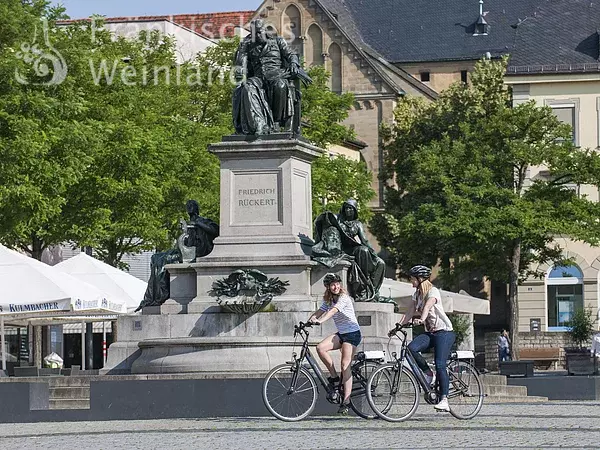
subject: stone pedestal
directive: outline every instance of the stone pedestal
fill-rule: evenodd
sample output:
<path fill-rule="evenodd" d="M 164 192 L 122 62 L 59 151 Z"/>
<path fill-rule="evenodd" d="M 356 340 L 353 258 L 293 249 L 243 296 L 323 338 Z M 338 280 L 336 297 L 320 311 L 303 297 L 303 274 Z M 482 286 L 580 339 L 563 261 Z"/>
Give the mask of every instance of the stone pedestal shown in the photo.
<path fill-rule="evenodd" d="M 311 162 L 322 154 L 323 150 L 299 140 L 289 139 L 276 139 L 250 142 L 238 141 L 226 141 L 211 146 L 209 150 L 221 160 L 221 186 L 220 235 L 215 242 L 215 250 L 200 262 L 215 263 L 242 260 L 253 260 L 257 259 L 289 261 L 294 258 L 303 262 L 310 254 L 312 226 Z"/>

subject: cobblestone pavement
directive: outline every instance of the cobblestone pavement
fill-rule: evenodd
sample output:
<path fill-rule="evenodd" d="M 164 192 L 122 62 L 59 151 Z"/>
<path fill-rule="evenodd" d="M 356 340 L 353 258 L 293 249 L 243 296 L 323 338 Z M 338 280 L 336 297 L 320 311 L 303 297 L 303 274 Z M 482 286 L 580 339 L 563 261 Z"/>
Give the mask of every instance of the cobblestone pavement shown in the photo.
<path fill-rule="evenodd" d="M 354 449 L 425 448 L 463 449 L 468 448 L 578 448 L 600 448 L 600 402 L 549 402 L 542 404 L 486 404 L 478 417 L 468 421 L 459 421 L 446 414 L 434 413 L 430 405 L 421 405 L 415 417 L 407 422 L 395 424 L 377 420 L 368 421 L 353 417 L 317 417 L 297 423 L 286 423 L 270 418 L 177 419 L 173 420 L 14 424 L 1 424 L 0 429 L 0 449 L 7 449 L 137 449 L 211 449 L 309 449 L 342 448 Z"/>

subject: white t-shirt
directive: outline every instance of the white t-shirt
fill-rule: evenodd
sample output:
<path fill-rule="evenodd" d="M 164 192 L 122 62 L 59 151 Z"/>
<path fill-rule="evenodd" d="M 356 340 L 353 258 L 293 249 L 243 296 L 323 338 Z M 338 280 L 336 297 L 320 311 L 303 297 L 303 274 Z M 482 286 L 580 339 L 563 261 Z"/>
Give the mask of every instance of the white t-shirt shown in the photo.
<path fill-rule="evenodd" d="M 359 331 L 360 329 L 355 313 L 352 299 L 348 294 L 343 294 L 338 297 L 337 303 L 329 305 L 327 302 L 323 301 L 320 310 L 326 313 L 334 307 L 339 311 L 332 316 L 337 329 L 340 334 L 344 334 Z"/>
<path fill-rule="evenodd" d="M 425 330 L 428 332 L 443 331 L 441 330 L 449 331 L 453 331 L 452 325 L 449 319 L 443 309 L 441 298 L 441 294 L 438 288 L 432 287 L 427 294 L 424 299 L 417 299 L 417 290 L 413 295 L 413 300 L 415 303 L 415 309 L 417 313 L 421 313 L 425 304 L 431 297 L 436 299 L 434 304 L 430 309 L 426 318 L 420 317 L 424 322 Z"/>

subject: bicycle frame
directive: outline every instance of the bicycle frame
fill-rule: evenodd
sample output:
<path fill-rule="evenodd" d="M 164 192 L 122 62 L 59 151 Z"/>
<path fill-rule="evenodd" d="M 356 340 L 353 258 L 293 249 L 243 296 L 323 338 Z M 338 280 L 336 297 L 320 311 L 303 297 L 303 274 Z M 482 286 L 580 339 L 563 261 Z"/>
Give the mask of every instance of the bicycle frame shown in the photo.
<path fill-rule="evenodd" d="M 303 339 L 303 343 L 300 355 L 300 358 L 296 358 L 296 356 L 294 353 L 294 363 L 299 367 L 305 359 L 307 361 L 314 372 L 318 381 L 319 381 L 328 394 L 330 394 L 335 390 L 329 383 L 318 364 L 312 355 L 309 348 L 308 339 L 308 334 L 305 329 L 301 331 L 304 333 Z M 298 370 L 293 375 L 291 386 L 295 386 L 297 379 Z"/>
<path fill-rule="evenodd" d="M 434 392 L 434 388 L 428 385 L 425 379 L 423 372 L 418 365 L 414 357 L 408 348 L 407 339 L 407 333 L 403 330 L 398 330 L 403 334 L 401 352 L 399 359 L 397 356 L 395 362 L 399 369 L 404 366 L 404 361 L 406 361 L 411 371 L 417 380 L 424 392 L 428 394 Z M 401 370 L 398 370 L 398 377 L 401 373 Z M 396 334 L 397 338 L 399 336 Z"/>
<path fill-rule="evenodd" d="M 328 394 L 328 401 L 331 395 L 338 389 L 330 384 L 322 370 L 310 351 L 308 341 L 308 334 L 306 330 L 302 330 L 303 336 L 303 341 L 300 358 L 297 358 L 294 353 L 294 362 L 299 368 L 304 360 L 306 360 L 314 372 L 317 379 Z M 352 377 L 357 379 L 360 383 L 353 383 L 351 396 L 363 395 L 366 383 L 367 380 L 360 376 L 360 372 L 356 372 L 356 367 L 366 363 L 366 359 L 365 361 L 358 361 L 352 364 L 351 369 Z M 291 386 L 295 386 L 296 384 L 298 371 L 296 371 L 293 376 Z"/>
<path fill-rule="evenodd" d="M 401 329 L 399 331 L 403 334 L 401 352 L 400 357 L 396 359 L 395 363 L 399 368 L 404 366 L 404 360 L 408 363 L 409 368 L 424 392 L 426 398 L 434 394 L 437 394 L 437 389 L 429 385 L 426 381 L 423 372 L 418 365 L 414 357 L 408 348 L 407 339 L 407 333 Z M 460 378 L 456 377 L 454 373 L 448 371 L 450 386 L 448 397 L 451 398 L 462 394 L 468 387 Z M 394 384 L 398 381 L 402 371 L 398 370 L 395 376 Z M 447 366 L 454 360 L 460 361 L 460 359 L 452 358 L 448 360 Z M 460 384 L 460 388 L 456 388 L 456 384 Z M 476 368 L 472 368 L 478 373 Z M 396 332 L 396 336 L 399 337 Z"/>

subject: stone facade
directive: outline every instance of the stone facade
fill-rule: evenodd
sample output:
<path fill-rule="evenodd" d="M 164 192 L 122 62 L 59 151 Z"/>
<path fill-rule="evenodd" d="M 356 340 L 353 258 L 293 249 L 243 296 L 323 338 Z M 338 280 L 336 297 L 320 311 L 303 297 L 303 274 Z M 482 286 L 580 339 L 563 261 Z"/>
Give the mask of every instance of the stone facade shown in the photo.
<path fill-rule="evenodd" d="M 560 348 L 559 360 L 557 364 L 557 368 L 565 368 L 565 360 L 564 347 L 571 346 L 571 340 L 566 332 L 539 332 L 537 333 L 519 332 L 520 348 Z M 498 353 L 497 340 L 499 333 L 485 333 L 485 367 L 489 370 L 498 370 Z"/>
<path fill-rule="evenodd" d="M 396 65 L 403 69 L 419 80 L 421 80 L 421 73 L 429 73 L 429 82 L 423 82 L 437 92 L 441 92 L 446 89 L 452 84 L 456 82 L 463 81 L 461 77 L 463 70 L 467 72 L 465 81 L 469 82 L 469 74 L 473 71 L 476 61 L 462 61 L 458 62 L 452 61 L 446 62 L 429 62 L 407 63 L 400 63 Z"/>
<path fill-rule="evenodd" d="M 582 248 L 575 252 L 577 244 L 561 238 L 558 243 L 565 249 L 564 255 L 568 258 L 572 258 L 583 274 L 583 296 L 584 308 L 589 309 L 595 319 L 600 311 L 599 306 L 600 299 L 598 294 L 600 271 L 600 257 L 594 258 L 597 253 L 598 249 L 579 243 Z M 530 278 L 520 285 L 518 293 L 519 311 L 519 332 L 529 331 L 531 319 L 541 319 L 541 330 L 547 330 L 548 324 L 547 278 L 538 279 Z M 541 271 L 549 271 L 551 266 L 545 265 L 537 269 Z M 592 261 L 585 258 L 587 249 L 592 257 Z"/>

